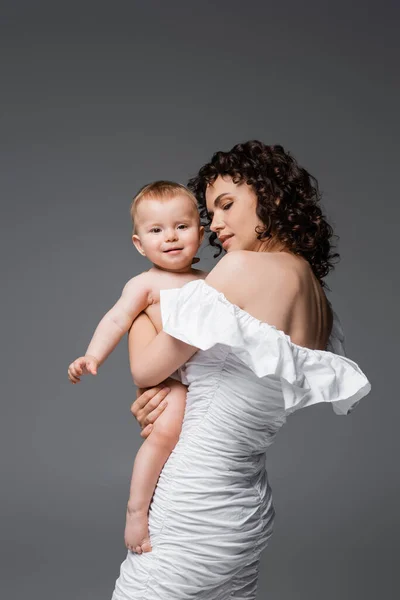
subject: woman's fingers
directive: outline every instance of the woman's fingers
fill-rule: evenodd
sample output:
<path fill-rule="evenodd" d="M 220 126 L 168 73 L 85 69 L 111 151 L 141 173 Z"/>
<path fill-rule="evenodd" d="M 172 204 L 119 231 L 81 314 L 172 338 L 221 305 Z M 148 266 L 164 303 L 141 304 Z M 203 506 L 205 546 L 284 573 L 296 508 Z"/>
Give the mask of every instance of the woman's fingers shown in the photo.
<path fill-rule="evenodd" d="M 160 404 L 143 419 L 143 426 L 146 426 L 150 424 L 153 424 L 155 420 L 156 420 L 166 407 L 168 403 L 165 399 L 160 402 Z"/>
<path fill-rule="evenodd" d="M 149 436 L 153 428 L 153 424 L 150 424 L 148 425 L 142 429 L 141 434 L 140 432 L 141 437 L 146 438 Z"/>
<path fill-rule="evenodd" d="M 151 400 L 159 393 L 164 389 L 160 386 L 150 388 L 139 395 L 132 405 L 132 409 L 131 410 L 135 417 L 135 411 L 137 412 L 145 407 L 148 403 Z"/>
<path fill-rule="evenodd" d="M 164 410 L 165 406 L 164 404 L 157 413 L 154 413 L 170 391 L 170 388 L 158 386 L 145 391 L 134 401 L 131 407 L 131 411 L 133 415 L 138 421 L 142 428 L 146 426 L 151 422 L 157 418 L 158 414 Z M 149 420 L 150 414 L 152 417 L 152 421 Z"/>
<path fill-rule="evenodd" d="M 138 414 L 142 411 L 146 414 L 155 408 L 165 397 L 170 390 L 169 388 L 157 386 L 158 387 L 151 388 L 140 394 L 137 398 L 133 403 L 131 407 L 131 411 L 133 415 L 137 418 Z"/>

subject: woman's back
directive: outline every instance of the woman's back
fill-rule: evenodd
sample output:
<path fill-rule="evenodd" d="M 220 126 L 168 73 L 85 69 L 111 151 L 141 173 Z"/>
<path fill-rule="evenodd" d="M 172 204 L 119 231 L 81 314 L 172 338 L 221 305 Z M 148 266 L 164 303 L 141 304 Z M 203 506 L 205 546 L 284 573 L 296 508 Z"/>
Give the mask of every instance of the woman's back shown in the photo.
<path fill-rule="evenodd" d="M 302 258 L 288 252 L 252 252 L 240 251 L 227 254 L 222 261 L 226 265 L 214 269 L 208 279 L 216 288 L 222 289 L 229 301 L 238 306 L 260 321 L 267 323 L 286 333 L 294 343 L 312 349 L 325 349 L 332 329 L 332 311 L 323 289 L 314 274 L 308 262 Z M 232 272 L 229 280 L 221 281 L 222 270 Z"/>

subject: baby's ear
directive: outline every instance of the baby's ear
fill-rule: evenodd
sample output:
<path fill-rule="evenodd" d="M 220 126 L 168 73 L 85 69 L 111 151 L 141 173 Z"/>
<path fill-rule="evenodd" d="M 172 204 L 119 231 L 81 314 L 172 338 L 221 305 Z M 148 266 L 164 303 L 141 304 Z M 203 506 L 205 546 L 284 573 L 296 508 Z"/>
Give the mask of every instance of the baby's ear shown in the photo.
<path fill-rule="evenodd" d="M 204 226 L 200 226 L 199 231 L 200 245 L 203 241 L 205 233 L 205 229 Z"/>
<path fill-rule="evenodd" d="M 132 236 L 132 240 L 133 244 L 137 250 L 141 255 L 146 256 L 144 251 L 139 237 L 137 234 L 133 234 Z"/>

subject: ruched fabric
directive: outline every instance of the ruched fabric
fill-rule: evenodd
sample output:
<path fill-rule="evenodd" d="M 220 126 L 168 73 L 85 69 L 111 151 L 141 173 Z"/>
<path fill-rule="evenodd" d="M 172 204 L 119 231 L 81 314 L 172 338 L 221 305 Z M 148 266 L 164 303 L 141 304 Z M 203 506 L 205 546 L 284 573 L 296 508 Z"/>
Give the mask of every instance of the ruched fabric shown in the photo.
<path fill-rule="evenodd" d="M 289 414 L 300 408 L 321 402 L 330 402 L 336 414 L 348 414 L 370 389 L 370 383 L 357 364 L 345 356 L 343 331 L 336 313 L 327 351 L 313 350 L 294 344 L 284 332 L 255 318 L 245 311 L 229 302 L 226 297 L 202 280 L 195 280 L 178 289 L 161 291 L 161 311 L 164 330 L 174 337 L 200 349 L 179 371 L 184 383 L 189 386 L 184 420 L 179 441 L 162 470 L 149 510 L 149 524 L 152 552 L 139 555 L 129 551 L 121 567 L 112 600 L 255 600 L 260 556 L 273 532 L 274 510 L 271 489 L 265 467 L 266 451 Z"/>

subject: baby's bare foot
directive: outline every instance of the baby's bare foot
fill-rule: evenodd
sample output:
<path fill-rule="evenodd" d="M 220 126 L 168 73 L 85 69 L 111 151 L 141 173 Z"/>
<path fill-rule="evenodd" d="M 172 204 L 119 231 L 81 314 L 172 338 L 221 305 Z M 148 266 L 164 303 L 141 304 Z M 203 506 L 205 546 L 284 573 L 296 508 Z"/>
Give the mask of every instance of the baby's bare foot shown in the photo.
<path fill-rule="evenodd" d="M 140 554 L 143 552 L 149 552 L 152 550 L 149 533 L 148 524 L 148 517 L 147 512 L 139 511 L 131 508 L 128 503 L 126 515 L 126 522 L 124 538 L 126 547 L 133 552 Z"/>

